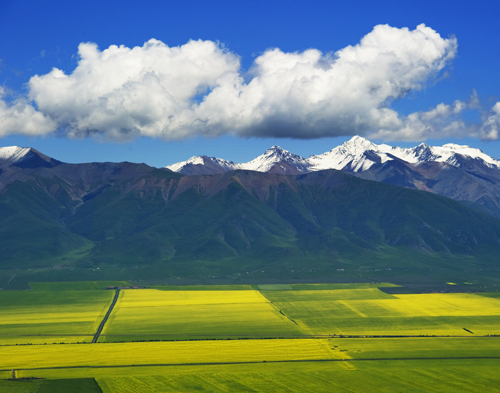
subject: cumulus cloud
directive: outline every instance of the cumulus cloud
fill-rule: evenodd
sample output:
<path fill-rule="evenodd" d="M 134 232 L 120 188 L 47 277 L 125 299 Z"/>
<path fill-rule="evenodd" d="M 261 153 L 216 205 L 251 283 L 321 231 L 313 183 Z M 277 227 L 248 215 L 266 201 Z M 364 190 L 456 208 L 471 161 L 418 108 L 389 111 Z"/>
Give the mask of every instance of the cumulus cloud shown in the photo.
<path fill-rule="evenodd" d="M 129 48 L 122 46 L 112 46 L 101 52 L 95 44 L 85 43 L 79 45 L 78 52 L 80 59 L 77 67 L 70 76 L 55 67 L 49 74 L 32 77 L 29 82 L 29 96 L 37 105 L 39 110 L 53 119 L 72 136 L 84 136 L 97 133 L 103 134 L 109 138 L 129 138 L 140 135 L 173 139 L 180 139 L 193 134 L 205 132 L 202 128 L 196 129 L 196 120 L 193 116 L 193 109 L 197 106 L 196 97 L 215 87 L 237 78 L 240 66 L 238 57 L 225 50 L 212 41 L 191 41 L 182 46 L 172 48 L 153 38 L 141 47 Z"/>
<path fill-rule="evenodd" d="M 472 107 L 471 103 L 455 102 L 452 106 L 443 104 L 428 112 L 420 112 L 405 117 L 390 108 L 390 103 L 439 79 L 440 73 L 456 56 L 457 42 L 454 37 L 442 38 L 436 31 L 422 24 L 412 30 L 381 25 L 377 26 L 356 45 L 344 48 L 334 53 L 323 53 L 315 49 L 292 53 L 286 53 L 277 48 L 268 50 L 256 58 L 250 70 L 245 74 L 241 69 L 239 57 L 216 42 L 197 40 L 178 47 L 170 47 L 154 38 L 140 47 L 111 46 L 101 51 L 94 43 L 81 43 L 78 49 L 79 63 L 71 75 L 55 68 L 49 74 L 32 76 L 28 84 L 28 98 L 9 105 L 0 97 L 0 117 L 7 120 L 0 127 L 0 136 L 10 133 L 41 134 L 57 130 L 75 138 L 98 134 L 106 139 L 127 140 L 141 135 L 172 140 L 198 135 L 213 137 L 228 133 L 241 136 L 312 138 L 343 135 L 370 134 L 386 138 L 418 139 L 433 136 L 437 133 L 455 135 L 468 127 L 459 117 L 464 109 Z M 485 116 L 483 128 L 475 131 L 484 138 L 496 138 L 498 134 L 498 108 L 494 107 L 489 117 Z"/>
<path fill-rule="evenodd" d="M 468 135 L 471 130 L 471 126 L 467 124 L 459 117 L 464 110 L 472 108 L 470 104 L 457 99 L 452 105 L 440 104 L 428 111 L 415 112 L 405 117 L 399 117 L 397 127 L 387 128 L 382 128 L 374 132 L 370 132 L 370 137 L 377 139 L 391 140 L 416 141 L 420 141 L 428 139 L 437 139 L 454 136 L 455 137 L 463 137 Z"/>
<path fill-rule="evenodd" d="M 478 136 L 483 139 L 490 140 L 498 140 L 500 137 L 500 102 L 497 102 L 492 108 L 490 112 L 483 115 L 484 119 L 482 124 L 479 130 Z"/>
<path fill-rule="evenodd" d="M 278 49 L 268 51 L 255 60 L 254 77 L 249 83 L 241 88 L 241 94 L 233 106 L 237 108 L 238 113 L 247 115 L 237 124 L 239 133 L 246 135 L 277 136 L 290 136 L 300 138 L 311 138 L 336 135 L 363 134 L 373 128 L 398 127 L 398 114 L 388 108 L 390 102 L 405 95 L 410 91 L 421 89 L 429 79 L 437 75 L 455 55 L 457 46 L 455 38 L 443 39 L 431 28 L 421 25 L 411 32 L 408 28 L 399 29 L 380 24 L 357 45 L 347 47 L 333 54 L 323 54 L 316 50 L 309 50 L 302 53 L 284 53 Z M 206 97 L 208 103 L 212 97 Z"/>
<path fill-rule="evenodd" d="M 54 131 L 58 124 L 50 118 L 39 112 L 22 97 L 15 100 L 8 105 L 5 100 L 7 93 L 3 87 L 0 87 L 0 138 L 12 134 L 21 134 L 30 136 L 43 135 Z"/>
<path fill-rule="evenodd" d="M 473 137 L 485 140 L 496 140 L 500 139 L 500 102 L 498 102 L 489 110 L 483 109 L 476 93 L 474 92 L 466 103 L 457 99 L 452 105 L 440 104 L 428 111 L 415 112 L 407 116 L 401 116 L 399 126 L 394 128 L 382 128 L 374 132 L 369 132 L 369 137 L 377 139 L 381 139 L 389 141 L 424 141 L 428 139 L 440 139 L 450 137 Z M 461 116 L 464 110 L 479 110 L 481 115 L 481 120 L 479 123 L 467 122 Z"/>

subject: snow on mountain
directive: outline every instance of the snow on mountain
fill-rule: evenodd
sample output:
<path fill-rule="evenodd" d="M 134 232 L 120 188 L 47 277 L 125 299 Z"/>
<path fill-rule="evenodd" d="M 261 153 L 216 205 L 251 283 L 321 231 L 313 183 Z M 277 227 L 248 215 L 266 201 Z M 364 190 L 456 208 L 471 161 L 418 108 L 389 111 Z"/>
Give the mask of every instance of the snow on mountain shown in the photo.
<path fill-rule="evenodd" d="M 373 165 L 391 160 L 395 157 L 407 162 L 415 164 L 432 161 L 439 162 L 444 162 L 457 167 L 461 167 L 466 160 L 474 160 L 488 167 L 496 169 L 500 169 L 500 161 L 489 156 L 480 150 L 464 145 L 450 144 L 446 144 L 442 146 L 429 146 L 424 143 L 412 148 L 391 147 L 385 144 L 377 145 L 362 137 L 356 136 L 348 141 L 326 153 L 315 156 L 311 156 L 308 160 L 311 164 L 310 170 L 318 170 L 329 169 L 348 170 L 354 172 L 362 172 L 370 169 Z"/>
<path fill-rule="evenodd" d="M 264 153 L 248 163 L 236 163 L 213 157 L 201 156 L 195 156 L 186 161 L 181 162 L 165 167 L 173 171 L 188 175 L 195 174 L 210 174 L 221 173 L 237 169 L 250 170 L 262 172 L 267 172 L 273 169 L 277 164 L 281 168 L 274 170 L 283 173 L 287 173 L 294 169 L 293 174 L 300 172 L 309 172 L 308 167 L 310 166 L 305 158 L 291 153 L 278 146 L 273 146 Z"/>
<path fill-rule="evenodd" d="M 25 157 L 30 151 L 30 148 L 23 148 L 15 146 L 10 146 L 8 147 L 0 147 L 0 162 L 2 162 L 10 165 L 22 161 Z"/>
<path fill-rule="evenodd" d="M 300 156 L 292 153 L 277 146 L 273 146 L 264 153 L 248 163 L 241 164 L 241 169 L 252 170 L 254 171 L 267 172 L 273 168 L 277 164 L 283 163 L 294 167 L 299 172 L 309 172 L 308 168 L 310 165 L 307 160 Z M 286 173 L 286 166 L 281 167 Z"/>
<path fill-rule="evenodd" d="M 470 159 L 482 161 L 482 164 L 491 168 L 498 169 L 500 168 L 500 160 L 491 157 L 486 154 L 479 149 L 473 148 L 466 145 L 459 145 L 449 143 L 451 144 L 446 144 L 441 147 L 431 147 L 431 149 L 435 155 L 437 155 L 440 157 L 435 161 L 443 161 L 448 163 L 454 166 L 460 167 L 461 165 L 460 161 L 457 159 L 457 155 Z"/>
<path fill-rule="evenodd" d="M 377 145 L 364 138 L 355 135 L 353 138 L 339 146 L 327 152 L 320 155 L 314 155 L 309 157 L 308 161 L 311 165 L 310 170 L 315 171 L 329 169 L 333 169 L 342 170 L 348 168 L 354 172 L 358 172 L 367 170 L 376 163 L 381 163 L 393 159 L 383 152 L 392 148 L 387 145 Z M 373 152 L 379 157 L 375 158 L 373 154 L 366 153 Z"/>
<path fill-rule="evenodd" d="M 232 162 L 214 157 L 202 156 L 194 156 L 186 161 L 181 162 L 165 167 L 166 168 L 186 175 L 205 174 L 214 174 L 221 173 L 237 169 L 242 165 Z"/>
<path fill-rule="evenodd" d="M 381 152 L 388 153 L 410 163 L 418 163 L 431 161 L 440 162 L 445 162 L 456 167 L 460 167 L 463 159 L 474 160 L 479 162 L 488 167 L 496 169 L 500 169 L 500 161 L 487 155 L 479 149 L 472 148 L 466 145 L 448 144 L 441 146 L 429 146 L 423 143 L 415 147 L 407 149 L 396 147 L 391 147 L 388 151 L 384 144 L 378 147 L 385 147 L 380 149 Z"/>
<path fill-rule="evenodd" d="M 352 172 L 363 172 L 375 165 L 398 159 L 414 164 L 431 161 L 447 163 L 456 167 L 461 167 L 477 163 L 493 169 L 500 169 L 500 160 L 491 157 L 479 150 L 465 145 L 447 144 L 440 146 L 429 146 L 424 143 L 412 148 L 404 148 L 382 144 L 378 145 L 360 136 L 355 136 L 348 141 L 321 155 L 313 155 L 306 159 L 283 149 L 278 146 L 273 146 L 260 156 L 249 162 L 240 164 L 216 158 L 203 156 L 193 157 L 186 161 L 168 166 L 168 169 L 185 174 L 197 174 L 220 173 L 237 169 L 243 169 L 264 172 L 272 171 L 278 173 L 295 174 L 328 169 L 334 169 Z M 205 169 L 200 168 L 207 165 Z"/>

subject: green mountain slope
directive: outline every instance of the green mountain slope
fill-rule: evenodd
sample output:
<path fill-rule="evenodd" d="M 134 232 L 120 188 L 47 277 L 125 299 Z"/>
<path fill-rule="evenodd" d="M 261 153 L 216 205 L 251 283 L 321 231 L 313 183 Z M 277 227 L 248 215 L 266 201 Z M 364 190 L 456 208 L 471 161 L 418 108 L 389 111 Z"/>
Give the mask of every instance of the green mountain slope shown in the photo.
<path fill-rule="evenodd" d="M 435 265 L 466 267 L 475 263 L 496 267 L 496 255 L 500 249 L 500 221 L 444 197 L 360 179 L 339 171 L 331 170 L 293 176 L 245 171 L 228 172 L 219 175 L 186 177 L 140 164 L 107 164 L 59 165 L 53 168 L 30 169 L 17 179 L 10 173 L 11 180 L 0 194 L 0 246 L 3 251 L 0 268 L 49 268 L 56 265 L 90 269 L 108 266 L 125 269 L 150 270 L 165 277 L 235 276 L 257 271 L 277 277 L 305 271 L 322 271 L 328 274 L 347 267 L 358 268 L 367 267 L 384 269 L 393 267 L 429 268 Z"/>

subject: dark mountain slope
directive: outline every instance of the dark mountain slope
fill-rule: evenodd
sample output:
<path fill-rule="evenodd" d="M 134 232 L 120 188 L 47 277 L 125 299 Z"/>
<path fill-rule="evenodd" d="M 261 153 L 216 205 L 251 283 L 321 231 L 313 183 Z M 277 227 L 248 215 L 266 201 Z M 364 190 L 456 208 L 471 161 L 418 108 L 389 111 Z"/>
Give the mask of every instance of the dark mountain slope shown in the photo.
<path fill-rule="evenodd" d="M 168 171 L 155 169 L 143 164 L 61 164 L 50 168 L 10 169 L 8 181 L 3 177 L 4 188 L 0 195 L 1 267 L 49 267 L 57 264 L 80 267 L 113 266 L 146 268 L 152 266 L 166 276 L 226 275 L 261 270 L 279 274 L 305 268 L 334 270 L 346 265 L 359 266 L 428 266 L 437 262 L 460 264 L 466 262 L 495 263 L 500 246 L 500 221 L 441 196 L 360 179 L 339 171 L 329 170 L 294 176 L 247 171 L 233 171 L 216 175 L 184 176 Z"/>
<path fill-rule="evenodd" d="M 386 183 L 402 187 L 412 188 L 427 191 L 459 201 L 467 205 L 496 217 L 500 218 L 500 170 L 489 168 L 483 165 L 464 165 L 458 167 L 442 162 L 425 162 L 417 164 L 413 164 L 394 158 L 394 160 L 375 165 L 366 171 L 354 173 L 357 177 Z"/>

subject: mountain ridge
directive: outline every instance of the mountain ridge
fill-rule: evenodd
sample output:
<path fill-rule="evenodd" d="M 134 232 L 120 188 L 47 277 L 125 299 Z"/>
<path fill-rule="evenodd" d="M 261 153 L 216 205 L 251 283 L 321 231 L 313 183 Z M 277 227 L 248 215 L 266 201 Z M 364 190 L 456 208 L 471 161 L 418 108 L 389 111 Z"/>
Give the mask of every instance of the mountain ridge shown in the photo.
<path fill-rule="evenodd" d="M 260 156 L 246 163 L 237 163 L 213 157 L 195 156 L 185 162 L 178 163 L 158 170 L 169 171 L 189 176 L 198 175 L 213 175 L 238 170 L 247 170 L 288 175 L 298 175 L 321 170 L 334 169 L 343 171 L 364 179 L 376 181 L 401 187 L 417 189 L 448 197 L 500 219 L 500 161 L 488 156 L 478 149 L 452 144 L 435 147 L 429 146 L 423 143 L 412 148 L 392 147 L 384 144 L 378 145 L 362 137 L 356 136 L 348 141 L 320 155 L 312 155 L 307 159 L 285 150 L 277 146 L 273 146 Z M 62 163 L 31 148 L 8 147 L 0 149 L 0 170 L 3 174 L 0 184 L 0 190 L 7 184 L 14 167 L 35 169 L 40 167 L 49 168 Z"/>
<path fill-rule="evenodd" d="M 413 188 L 445 196 L 472 206 L 479 210 L 500 218 L 500 161 L 489 156 L 480 150 L 465 145 L 447 144 L 440 146 L 432 146 L 422 143 L 412 148 L 402 148 L 383 144 L 378 145 L 360 136 L 355 136 L 348 141 L 320 155 L 312 155 L 307 159 L 275 146 L 254 160 L 241 164 L 214 158 L 204 157 L 204 161 L 193 164 L 198 158 L 192 157 L 190 163 L 183 162 L 165 167 L 186 175 L 207 174 L 210 167 L 209 175 L 239 169 L 243 169 L 294 175 L 330 169 L 342 170 L 364 179 L 372 180 L 407 188 Z M 218 166 L 217 162 L 225 162 Z"/>
<path fill-rule="evenodd" d="M 490 157 L 479 149 L 472 148 L 466 145 L 460 145 L 448 143 L 441 146 L 430 146 L 424 143 L 412 148 L 393 147 L 385 144 L 377 145 L 361 136 L 354 136 L 348 141 L 320 155 L 315 155 L 305 158 L 285 150 L 278 146 L 274 146 L 258 157 L 246 163 L 237 163 L 214 157 L 200 156 L 194 156 L 187 160 L 164 167 L 180 173 L 190 175 L 195 173 L 184 171 L 185 165 L 206 165 L 208 160 L 220 166 L 220 172 L 240 169 L 253 170 L 267 172 L 276 164 L 282 162 L 298 166 L 297 170 L 302 173 L 326 169 L 335 169 L 342 170 L 349 164 L 351 172 L 367 171 L 375 162 L 366 159 L 366 152 L 372 152 L 379 157 L 379 162 L 383 163 L 398 158 L 413 164 L 430 161 L 443 162 L 459 167 L 462 165 L 460 157 L 471 159 L 493 169 L 500 169 L 500 160 Z"/>
<path fill-rule="evenodd" d="M 344 270 L 358 278 L 359 269 L 390 271 L 410 269 L 420 276 L 437 266 L 463 271 L 472 267 L 495 269 L 500 243 L 500 220 L 438 195 L 358 178 L 352 174 L 332 169 L 294 175 L 240 169 L 213 175 L 185 175 L 140 164 L 124 163 L 61 164 L 49 167 L 25 168 L 6 166 L 0 176 L 0 245 L 2 252 L 0 271 L 35 271 L 64 278 L 73 271 L 88 275 L 97 270 L 129 279 L 133 277 L 228 277 L 235 280 L 247 272 L 276 279 L 302 279 L 312 272 L 322 278 L 340 279 Z"/>

